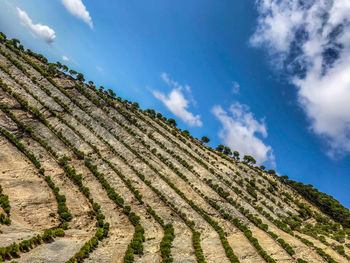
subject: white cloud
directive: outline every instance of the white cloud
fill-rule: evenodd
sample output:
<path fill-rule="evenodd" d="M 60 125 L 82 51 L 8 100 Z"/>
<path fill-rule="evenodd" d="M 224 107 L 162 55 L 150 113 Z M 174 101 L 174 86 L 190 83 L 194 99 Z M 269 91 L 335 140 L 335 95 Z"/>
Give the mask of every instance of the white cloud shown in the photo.
<path fill-rule="evenodd" d="M 81 19 L 90 26 L 91 29 L 93 29 L 93 24 L 92 19 L 90 15 L 82 1 L 83 0 L 62 0 L 62 3 L 71 14 Z"/>
<path fill-rule="evenodd" d="M 200 119 L 200 115 L 195 115 L 187 110 L 191 101 L 194 105 L 195 102 L 191 94 L 190 86 L 187 85 L 183 86 L 177 82 L 169 78 L 169 77 L 166 73 L 162 73 L 161 76 L 162 80 L 168 85 L 173 87 L 170 93 L 166 95 L 161 92 L 157 91 L 152 91 L 153 95 L 159 100 L 175 115 L 191 126 L 197 126 L 202 127 L 202 122 Z M 189 99 L 185 99 L 184 91 L 188 95 Z"/>
<path fill-rule="evenodd" d="M 49 27 L 45 25 L 39 24 L 33 24 L 32 19 L 28 16 L 26 12 L 17 7 L 17 13 L 20 20 L 21 24 L 27 27 L 31 30 L 31 32 L 40 37 L 44 39 L 49 44 L 53 42 L 56 36 L 55 35 L 55 31 Z"/>
<path fill-rule="evenodd" d="M 170 78 L 167 73 L 161 73 L 161 75 L 160 75 L 162 80 L 167 84 L 170 86 L 173 86 L 177 88 L 180 86 L 179 83 L 171 79 Z"/>
<path fill-rule="evenodd" d="M 65 61 L 69 61 L 69 58 L 66 56 L 62 56 L 62 60 Z"/>
<path fill-rule="evenodd" d="M 232 81 L 231 93 L 232 92 L 234 94 L 239 94 L 240 90 L 240 86 L 238 82 L 234 81 Z"/>
<path fill-rule="evenodd" d="M 230 147 L 234 151 L 238 151 L 241 156 L 250 155 L 254 157 L 259 165 L 260 164 L 268 160 L 275 167 L 271 146 L 265 145 L 263 141 L 256 136 L 259 134 L 264 138 L 268 136 L 265 124 L 263 120 L 259 121 L 256 120 L 250 111 L 248 106 L 235 101 L 230 107 L 228 111 L 223 110 L 221 106 L 217 105 L 212 108 L 212 112 L 221 123 L 223 128 L 219 132 L 219 137 L 225 145 Z"/>
<path fill-rule="evenodd" d="M 96 66 L 96 69 L 101 73 L 105 72 L 104 71 L 102 67 L 98 66 Z"/>
<path fill-rule="evenodd" d="M 327 153 L 332 157 L 338 157 L 350 153 L 350 21 L 349 17 L 350 11 L 350 0 L 328 0 L 308 1 L 292 0 L 288 1 L 270 0 L 258 0 L 257 5 L 259 14 L 258 25 L 255 33 L 250 40 L 253 45 L 266 47 L 272 57 L 278 60 L 280 68 L 286 69 L 291 75 L 291 81 L 298 89 L 298 102 L 304 110 L 310 121 L 310 129 L 326 141 L 328 146 Z"/>

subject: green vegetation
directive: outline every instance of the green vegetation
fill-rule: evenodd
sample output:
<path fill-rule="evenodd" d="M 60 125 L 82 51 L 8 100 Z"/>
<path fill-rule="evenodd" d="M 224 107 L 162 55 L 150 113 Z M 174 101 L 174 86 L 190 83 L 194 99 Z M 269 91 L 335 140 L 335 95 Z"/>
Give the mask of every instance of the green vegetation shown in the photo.
<path fill-rule="evenodd" d="M 8 259 L 15 258 L 19 257 L 20 252 L 27 252 L 39 245 L 43 243 L 47 243 L 52 242 L 54 238 L 58 237 L 62 237 L 65 235 L 64 230 L 60 228 L 55 228 L 57 229 L 51 229 L 45 230 L 43 234 L 42 235 L 38 235 L 26 240 L 24 240 L 18 243 L 14 243 L 6 247 L 0 247 L 0 255 L 2 259 Z"/>
<path fill-rule="evenodd" d="M 154 152 L 153 152 L 154 154 L 156 153 Z M 275 183 L 274 181 L 273 183 Z M 140 128 L 140 130 L 141 130 L 141 129 Z M 275 186 L 275 185 L 274 184 L 274 186 Z M 270 207 L 270 209 L 271 209 L 271 208 Z"/>
<path fill-rule="evenodd" d="M 314 248 L 317 253 L 329 263 L 337 263 L 331 256 L 326 253 L 321 249 L 317 247 L 310 241 L 306 239 L 299 236 L 300 235 L 295 235 L 299 240 L 308 246 Z"/>
<path fill-rule="evenodd" d="M 204 136 L 201 138 L 202 142 L 206 143 L 210 142 L 210 139 L 206 136 Z"/>
<path fill-rule="evenodd" d="M 150 138 L 170 154 L 184 166 L 184 167 L 188 169 L 195 174 L 196 174 L 194 170 L 192 169 L 193 167 L 191 166 L 184 160 L 180 157 L 176 155 L 170 150 L 166 149 L 164 145 L 155 139 L 152 135 L 153 134 L 148 134 L 149 139 Z M 158 158 L 162 161 L 185 181 L 188 182 L 187 178 L 176 168 L 161 155 L 152 150 L 152 153 Z M 258 227 L 265 231 L 267 230 L 267 225 L 263 224 L 261 220 L 253 216 L 248 213 L 244 213 L 248 218 L 250 220 L 255 223 Z M 126 129 L 126 131 L 133 135 L 133 131 L 132 133 L 129 128 L 125 127 L 122 123 L 118 122 L 122 127 Z M 267 254 L 260 247 L 260 252 L 261 250 L 264 257 Z M 214 209 L 220 210 L 220 208 L 216 205 L 212 207 L 216 208 Z M 147 145 L 140 139 L 139 139 L 142 144 L 147 147 Z M 194 188 L 195 191 L 198 191 L 198 188 Z M 223 193 L 221 188 L 221 193 L 219 193 L 219 195 Z M 194 187 L 189 183 L 192 188 Z M 254 184 L 253 182 L 250 183 Z M 198 173 L 197 176 L 199 176 Z M 212 203 L 209 204 L 212 205 Z M 270 218 L 271 220 L 271 215 Z"/>
<path fill-rule="evenodd" d="M 11 224 L 10 215 L 10 203 L 7 195 L 4 194 L 1 185 L 0 186 L 0 206 L 4 211 L 6 214 L 7 215 L 1 214 L 0 215 L 0 223 L 3 224 L 9 225 Z"/>
<path fill-rule="evenodd" d="M 58 212 L 61 222 L 61 227 L 64 229 L 66 229 L 68 225 L 67 221 L 68 222 L 71 221 L 72 217 L 72 215 L 70 214 L 66 205 L 66 199 L 64 195 L 60 195 L 59 192 L 59 188 L 55 186 L 50 176 L 45 176 L 45 180 L 54 193 L 58 204 Z"/>
<path fill-rule="evenodd" d="M 67 206 L 66 205 L 66 199 L 64 195 L 60 195 L 59 192 L 59 188 L 55 186 L 55 185 L 51 179 L 50 176 L 45 176 L 45 180 L 54 193 L 56 200 L 58 204 L 58 213 L 60 217 L 61 224 L 60 225 L 63 229 L 67 229 L 68 224 L 67 222 L 71 221 L 72 217 L 68 210 Z M 43 168 L 39 168 L 42 167 L 40 163 L 33 154 L 27 150 L 24 146 L 14 135 L 10 133 L 6 130 L 0 127 L 0 132 L 11 142 L 29 158 L 32 162 L 38 169 L 39 173 L 44 174 L 44 172 Z M 28 128 L 27 127 L 23 127 L 22 126 L 23 130 L 28 130 Z M 11 115 L 9 116 L 13 116 L 15 115 Z"/>
<path fill-rule="evenodd" d="M 200 244 L 200 234 L 196 229 L 196 222 L 190 220 L 184 209 L 176 205 L 180 198 L 185 202 L 213 228 L 217 233 L 228 259 L 232 262 L 240 262 L 227 240 L 227 235 L 215 217 L 226 220 L 239 229 L 256 249 L 260 256 L 267 262 L 275 262 L 260 245 L 246 224 L 232 216 L 230 209 L 234 209 L 273 239 L 298 263 L 307 262 L 289 244 L 268 228 L 269 221 L 291 236 L 295 236 L 296 231 L 316 238 L 345 258 L 349 259 L 343 245 L 350 236 L 350 230 L 345 228 L 348 215 L 337 201 L 318 192 L 311 186 L 300 185 L 284 176 L 278 177 L 273 169 L 264 172 L 265 166 L 255 167 L 256 161 L 252 156 L 245 155 L 239 164 L 240 154 L 223 145 L 218 145 L 217 151 L 205 145 L 210 140 L 207 136 L 202 136 L 202 142 L 192 137 L 189 131 L 179 129 L 174 119 L 169 119 L 152 109 L 142 110 L 137 102 L 123 100 L 110 89 L 106 91 L 101 85 L 98 90 L 92 80 L 85 84 L 84 75 L 73 70 L 69 70 L 72 77 L 66 76 L 67 80 L 74 82 L 75 87 L 69 88 L 60 86 L 58 78 L 63 77 L 68 67 L 59 63 L 48 63 L 46 58 L 29 50 L 25 51 L 18 39 L 7 40 L 5 35 L 0 33 L 0 42 L 5 44 L 8 53 L 0 49 L 0 53 L 15 66 L 9 69 L 0 64 L 0 68 L 15 82 L 14 91 L 0 80 L 0 87 L 14 98 L 31 117 L 45 125 L 73 154 L 73 160 L 55 151 L 52 145 L 39 137 L 40 131 L 34 129 L 18 119 L 5 104 L 0 104 L 0 108 L 18 127 L 22 135 L 37 141 L 62 168 L 67 176 L 79 189 L 91 206 L 90 216 L 95 218 L 97 230 L 95 234 L 68 262 L 82 262 L 97 246 L 99 241 L 108 236 L 109 224 L 104 222 L 105 217 L 101 212 L 100 206 L 92 199 L 89 188 L 83 185 L 83 175 L 78 173 L 70 164 L 85 166 L 97 180 L 108 196 L 129 219 L 134 228 L 133 236 L 124 255 L 124 262 L 133 262 L 136 254 L 142 256 L 145 238 L 140 219 L 124 201 L 122 197 L 108 181 L 110 174 L 116 175 L 133 195 L 133 199 L 129 202 L 134 206 L 146 208 L 148 219 L 151 215 L 165 231 L 160 246 L 160 254 L 163 262 L 173 262 L 171 251 L 172 243 L 175 237 L 173 224 L 164 224 L 163 219 L 147 203 L 142 194 L 146 185 L 171 211 L 171 216 L 179 217 L 192 232 L 192 242 L 197 262 L 206 262 Z M 8 134 L 4 128 L 1 134 L 6 137 L 21 151 L 26 155 L 37 168 L 39 176 L 44 179 L 55 195 L 58 205 L 59 224 L 58 228 L 46 230 L 40 238 L 41 242 L 51 242 L 55 236 L 62 236 L 72 218 L 66 206 L 66 200 L 49 176 L 45 176 L 45 171 L 37 159 L 14 135 Z M 36 246 L 35 236 L 33 241 L 26 241 L 22 244 L 14 244 L 5 249 L 6 254 L 0 254 L 7 259 L 11 258 Z M 339 223 L 335 223 L 329 218 L 314 212 L 311 208 L 295 197 L 289 186 L 315 204 Z M 336 262 L 329 255 L 306 239 L 296 236 L 307 246 L 314 250 L 328 262 Z M 181 188 L 185 185 L 190 186 L 198 197 L 207 203 L 202 206 L 195 197 L 188 198 L 187 192 Z M 172 170 L 171 175 L 164 172 L 158 167 L 166 167 Z M 123 165 L 131 169 L 131 173 L 122 172 Z M 168 191 L 174 191 L 179 199 L 173 202 L 173 194 Z M 22 79 L 17 77 L 18 69 L 25 75 Z M 44 79 L 34 74 L 30 67 L 34 68 Z M 176 175 L 186 184 L 177 184 Z M 119 162 L 111 158 L 112 155 L 124 164 L 119 168 Z M 103 172 L 107 167 L 106 176 L 99 170 L 101 164 Z M 2 192 L 0 186 L 0 206 L 2 203 Z M 194 162 L 203 167 L 206 171 L 194 165 Z M 217 194 L 204 195 L 212 190 Z M 327 237 L 334 239 L 334 243 L 326 240 Z M 35 85 L 27 88 L 28 81 Z M 129 160 L 131 155 L 138 163 Z M 77 93 L 82 94 L 85 98 L 78 97 Z M 55 213 L 51 213 L 52 221 L 55 217 Z M 183 167 L 191 173 L 183 172 Z M 135 182 L 135 174 L 140 180 Z M 210 187 L 205 190 L 204 183 Z M 23 96 L 24 92 L 32 97 Z M 283 184 L 277 183 L 277 177 Z M 72 134 L 78 141 L 72 139 Z M 286 193 L 286 189 L 293 194 Z M 86 149 L 86 143 L 90 148 Z"/>
<path fill-rule="evenodd" d="M 161 253 L 163 261 L 163 262 L 168 263 L 173 262 L 173 258 L 171 256 L 171 250 L 170 252 L 172 241 L 173 241 L 175 237 L 174 233 L 174 229 L 172 225 L 173 224 L 168 224 L 164 226 L 164 232 L 165 230 L 164 236 L 160 244 Z"/>
<path fill-rule="evenodd" d="M 276 240 L 278 241 L 277 242 L 292 256 L 296 253 L 295 252 L 291 246 L 282 239 L 280 238 Z"/>
<path fill-rule="evenodd" d="M 45 180 L 48 184 L 54 191 L 58 205 L 59 205 L 59 211 L 61 208 L 62 212 L 60 215 L 61 225 L 59 226 L 63 228 L 47 229 L 40 237 L 40 235 L 30 238 L 32 239 L 22 241 L 18 244 L 15 243 L 7 247 L 0 248 L 0 255 L 2 258 L 17 257 L 19 251 L 24 252 L 28 251 L 34 247 L 41 244 L 41 241 L 46 242 L 50 242 L 56 237 L 60 237 L 64 236 L 64 229 L 67 228 L 67 221 L 71 221 L 71 216 L 65 204 L 65 195 L 59 195 L 59 188 L 57 188 L 51 180 Z M 43 169 L 39 169 L 41 165 L 34 155 L 28 150 L 25 147 L 16 137 L 16 136 L 4 129 L 0 127 L 0 133 L 2 134 L 21 151 L 27 156 L 38 169 L 41 174 L 45 173 Z"/>
<path fill-rule="evenodd" d="M 106 187 L 109 189 L 109 193 L 108 195 L 118 202 L 123 202 L 123 200 L 114 193 L 110 193 L 111 191 L 111 187 L 109 186 Z M 64 142 L 71 146 L 72 146 L 70 142 L 66 139 L 65 139 L 61 133 L 58 133 L 60 138 L 64 140 Z M 80 152 L 77 150 L 74 151 L 77 153 L 83 158 L 84 154 Z M 61 158 L 64 159 L 60 161 L 62 166 L 66 162 L 66 158 Z M 134 191 L 137 197 L 141 200 L 141 196 Z M 94 169 L 96 168 L 92 166 L 88 167 L 91 168 L 92 168 L 93 172 L 97 172 Z M 127 185 L 131 186 L 130 185 L 130 180 L 126 181 Z M 134 249 L 133 251 L 136 253 L 139 253 L 139 251 Z M 138 231 L 136 236 L 137 237 L 139 236 L 138 233 L 140 233 L 140 231 Z M 140 227 L 141 226 L 137 225 L 137 229 L 140 229 Z M 104 185 L 103 183 L 106 183 L 105 179 L 102 183 Z M 135 241 L 136 240 L 137 242 L 138 238 L 137 238 L 133 240 Z M 115 167 L 112 166 L 114 170 L 116 170 Z M 133 242 L 134 245 L 132 246 L 135 246 L 135 242 Z M 76 133 L 77 131 L 73 129 Z M 69 127 L 74 128 L 72 127 L 68 125 Z M 111 163 L 108 164 L 111 166 Z M 121 175 L 120 173 L 119 171 L 119 175 Z M 130 215 L 134 215 L 133 213 Z M 142 249 L 142 246 L 138 246 L 141 247 Z M 62 119 L 61 119 L 62 121 L 64 120 Z M 83 136 L 81 135 L 80 135 L 81 137 Z M 67 124 L 66 121 L 65 123 Z M 106 159 L 105 161 L 107 162 Z M 87 163 L 86 165 L 88 166 Z"/>
<path fill-rule="evenodd" d="M 161 154 L 156 154 L 156 152 L 152 151 L 153 154 L 162 161 L 171 169 L 182 179 L 186 182 L 188 182 L 188 180 L 178 169 L 174 167 L 172 163 L 166 161 L 164 157 L 163 158 Z M 176 159 L 185 167 L 191 171 L 191 172 L 195 173 L 195 171 L 193 171 L 191 166 L 187 164 L 187 162 L 181 159 L 181 157 L 174 155 L 174 153 L 169 150 L 165 149 L 164 145 L 156 141 L 152 135 L 153 134 L 148 134 L 148 137 L 152 139 Z M 263 258 L 264 258 L 270 262 L 274 262 L 274 260 L 270 257 L 267 254 L 258 243 L 256 239 L 255 238 L 252 242 L 253 245 L 258 246 L 258 250 L 261 254 Z M 230 254 L 230 247 L 224 245 L 226 244 L 224 238 L 222 241 L 224 247 L 228 254 L 229 256 Z M 261 219 L 257 224 L 264 229 L 266 229 L 267 225 L 262 224 Z M 215 209 L 220 210 L 220 207 L 209 202 Z M 128 129 L 121 123 L 119 123 L 122 127 L 126 129 L 129 133 L 131 133 L 129 129 Z M 221 228 L 216 229 L 216 230 L 219 234 L 221 238 L 220 234 Z M 211 224 L 209 219 L 207 218 L 209 217 L 204 217 L 207 221 Z M 141 143 L 147 147 L 145 143 L 142 140 Z M 236 260 L 234 255 L 231 260 Z M 194 188 L 195 191 L 198 191 L 198 188 Z M 198 193 L 202 196 L 204 194 L 200 193 Z M 193 186 L 189 183 L 192 188 Z M 245 231 L 241 229 L 243 232 Z M 251 233 L 250 231 L 250 235 L 252 235 Z"/>
<path fill-rule="evenodd" d="M 247 163 L 248 165 L 252 165 L 256 164 L 256 161 L 252 156 L 246 155 L 243 157 L 243 161 Z"/>
<path fill-rule="evenodd" d="M 76 173 L 74 169 L 67 165 L 69 158 L 63 157 L 57 161 L 62 166 L 65 171 L 67 176 L 78 186 L 80 191 L 88 198 L 94 210 L 95 214 L 98 219 L 98 228 L 96 232 L 95 237 L 85 244 L 76 255 L 71 258 L 68 262 L 72 262 L 79 261 L 88 256 L 94 247 L 89 244 L 107 237 L 109 229 L 109 224 L 103 222 L 104 216 L 100 212 L 100 206 L 90 198 L 90 190 L 82 184 L 82 176 Z M 27 150 L 19 141 L 15 136 L 5 130 L 0 128 L 0 131 L 28 157 L 43 175 L 44 171 L 34 155 Z M 12 92 L 10 88 L 0 81 L 0 86 L 14 96 L 24 109 L 29 110 L 36 116 L 40 116 L 39 120 L 56 132 L 43 115 L 39 115 L 36 110 L 32 107 L 22 98 L 16 93 Z M 55 195 L 58 199 L 60 217 L 62 224 L 65 228 L 67 227 L 66 220 L 72 219 L 65 205 L 65 196 L 59 195 L 59 191 L 57 188 Z M 21 122 L 15 119 L 13 114 L 7 114 L 17 123 L 18 127 L 25 131 L 28 130 L 34 131 L 31 127 L 28 128 L 21 124 Z M 47 241 L 51 240 L 55 232 L 45 231 L 44 234 L 43 240 Z M 70 143 L 62 134 L 57 132 L 57 135 L 62 137 L 66 143 Z M 46 177 L 50 187 L 56 188 L 48 177 Z M 42 140 L 38 140 L 44 148 L 49 146 Z M 33 139 L 38 139 L 32 132 L 29 133 L 32 135 Z M 59 232 L 61 236 L 61 231 L 59 231 Z M 6 112 L 10 113 L 9 110 Z"/>
<path fill-rule="evenodd" d="M 221 144 L 216 147 L 216 151 L 220 152 L 221 154 L 223 151 L 225 146 Z"/>
<path fill-rule="evenodd" d="M 342 205 L 336 200 L 331 196 L 326 194 L 319 191 L 311 185 L 305 185 L 302 183 L 291 180 L 285 177 L 280 177 L 281 181 L 286 184 L 290 186 L 294 189 L 305 198 L 320 208 L 322 212 L 328 215 L 336 221 L 343 225 L 345 227 L 350 228 L 350 211 Z"/>
<path fill-rule="evenodd" d="M 204 263 L 206 262 L 204 257 L 202 249 L 200 245 L 200 233 L 196 231 L 194 231 L 193 234 L 193 238 L 192 240 L 195 251 L 196 256 L 197 260 L 198 263 Z"/>

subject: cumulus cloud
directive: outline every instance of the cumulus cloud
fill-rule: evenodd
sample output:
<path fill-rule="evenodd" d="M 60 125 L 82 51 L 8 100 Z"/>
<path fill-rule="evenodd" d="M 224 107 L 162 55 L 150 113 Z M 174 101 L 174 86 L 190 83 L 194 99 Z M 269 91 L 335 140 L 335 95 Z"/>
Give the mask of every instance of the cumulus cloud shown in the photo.
<path fill-rule="evenodd" d="M 83 4 L 82 0 L 62 0 L 62 3 L 69 12 L 73 15 L 82 20 L 89 25 L 92 30 L 93 28 L 93 24 L 92 19 L 84 4 Z"/>
<path fill-rule="evenodd" d="M 200 115 L 195 115 L 188 110 L 190 103 L 194 104 L 195 102 L 192 96 L 190 86 L 187 85 L 183 86 L 177 82 L 171 79 L 166 73 L 162 73 L 161 76 L 162 79 L 165 83 L 173 88 L 169 94 L 167 95 L 161 92 L 157 91 L 152 91 L 153 95 L 159 100 L 175 115 L 183 120 L 183 121 L 191 126 L 197 126 L 202 127 L 202 122 L 200 119 Z M 188 98 L 185 98 L 185 92 Z"/>
<path fill-rule="evenodd" d="M 239 94 L 240 90 L 240 86 L 238 82 L 234 81 L 232 83 L 231 92 L 234 94 Z"/>
<path fill-rule="evenodd" d="M 265 139 L 268 135 L 266 126 L 263 120 L 259 121 L 255 119 L 248 106 L 235 101 L 226 112 L 221 106 L 217 105 L 212 108 L 212 112 L 221 123 L 222 127 L 219 133 L 219 137 L 225 145 L 230 147 L 232 150 L 236 150 L 242 155 L 250 155 L 254 157 L 259 165 L 260 164 L 268 160 L 275 167 L 274 158 L 271 146 L 265 145 L 263 141 L 257 136 L 259 135 Z"/>
<path fill-rule="evenodd" d="M 287 70 L 290 75 L 291 82 L 297 87 L 299 103 L 304 110 L 310 122 L 310 129 L 326 141 L 328 146 L 327 153 L 332 157 L 338 157 L 350 153 L 350 21 L 349 17 L 350 11 L 350 0 L 327 0 L 309 1 L 291 0 L 287 1 L 271 0 L 257 0 L 257 7 L 259 14 L 258 25 L 254 34 L 251 38 L 251 45 L 267 48 L 268 52 L 281 69 Z"/>
<path fill-rule="evenodd" d="M 62 56 L 62 60 L 65 61 L 69 61 L 69 58 L 66 56 Z"/>
<path fill-rule="evenodd" d="M 26 12 L 17 7 L 17 14 L 20 20 L 21 24 L 25 26 L 30 29 L 31 32 L 40 37 L 44 39 L 49 44 L 53 42 L 56 37 L 55 35 L 55 31 L 49 27 L 45 25 L 39 24 L 34 24 L 31 19 Z"/>

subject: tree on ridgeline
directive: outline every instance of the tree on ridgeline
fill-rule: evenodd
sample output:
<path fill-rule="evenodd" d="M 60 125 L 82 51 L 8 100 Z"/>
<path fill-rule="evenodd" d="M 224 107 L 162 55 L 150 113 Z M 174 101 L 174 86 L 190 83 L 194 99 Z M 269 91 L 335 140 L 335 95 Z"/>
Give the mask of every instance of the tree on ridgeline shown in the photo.
<path fill-rule="evenodd" d="M 78 72 L 72 69 L 70 71 L 69 69 L 69 73 L 72 77 L 76 77 L 75 76 L 77 73 Z"/>
<path fill-rule="evenodd" d="M 168 120 L 169 125 L 173 127 L 176 127 L 177 125 L 176 121 L 174 120 L 176 119 L 170 118 Z"/>
<path fill-rule="evenodd" d="M 181 133 L 186 136 L 190 136 L 190 132 L 187 130 L 185 130 Z"/>
<path fill-rule="evenodd" d="M 66 65 L 62 65 L 62 69 L 65 73 L 66 72 L 68 71 L 68 67 Z"/>
<path fill-rule="evenodd" d="M 225 146 L 223 150 L 223 154 L 228 155 L 226 156 L 231 156 L 232 154 L 232 153 L 231 149 L 227 146 Z"/>
<path fill-rule="evenodd" d="M 276 171 L 272 169 L 271 169 L 266 172 L 272 175 L 276 175 Z"/>
<path fill-rule="evenodd" d="M 61 70 L 63 66 L 58 60 L 56 63 L 56 68 L 59 70 Z"/>
<path fill-rule="evenodd" d="M 216 151 L 220 152 L 221 153 L 222 153 L 224 149 L 224 145 L 221 144 L 216 147 Z"/>
<path fill-rule="evenodd" d="M 12 40 L 10 41 L 12 45 L 16 48 L 18 48 L 18 44 L 20 44 L 20 40 L 19 40 L 15 38 L 12 38 L 14 39 L 10 39 Z"/>
<path fill-rule="evenodd" d="M 202 142 L 206 143 L 210 142 L 210 139 L 206 136 L 204 136 L 201 138 Z"/>
<path fill-rule="evenodd" d="M 2 32 L 0 32 L 0 40 L 3 41 L 7 39 L 7 36 Z"/>
<path fill-rule="evenodd" d="M 57 72 L 57 65 L 54 63 L 50 63 L 48 64 L 49 66 L 47 72 L 52 76 L 54 76 Z"/>
<path fill-rule="evenodd" d="M 116 96 L 116 94 L 112 89 L 108 89 L 107 91 L 107 95 L 113 98 L 117 97 Z"/>
<path fill-rule="evenodd" d="M 82 73 L 78 73 L 76 79 L 79 81 L 84 82 L 85 81 L 84 76 Z"/>
<path fill-rule="evenodd" d="M 244 162 L 245 162 L 250 165 L 252 165 L 256 164 L 256 160 L 251 156 L 249 155 L 245 155 L 243 158 Z"/>
<path fill-rule="evenodd" d="M 153 119 L 155 119 L 156 115 L 156 113 L 154 109 L 146 109 L 145 112 Z"/>
<path fill-rule="evenodd" d="M 239 155 L 240 157 L 240 155 L 238 151 L 234 151 L 233 154 L 234 159 L 237 161 L 241 160 L 240 159 Z"/>
<path fill-rule="evenodd" d="M 139 104 L 136 102 L 135 101 L 132 105 L 132 109 L 137 110 L 139 109 Z"/>

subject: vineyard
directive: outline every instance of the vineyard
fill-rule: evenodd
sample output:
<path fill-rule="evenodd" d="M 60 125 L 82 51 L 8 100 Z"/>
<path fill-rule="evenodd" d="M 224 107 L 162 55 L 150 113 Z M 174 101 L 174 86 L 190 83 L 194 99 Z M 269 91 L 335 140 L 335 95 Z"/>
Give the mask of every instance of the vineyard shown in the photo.
<path fill-rule="evenodd" d="M 30 50 L 25 50 L 17 39 L 8 40 L 1 32 L 0 39 L 0 262 L 143 262 L 147 263 L 166 262 L 190 263 L 195 262 L 221 263 L 230 262 L 310 262 L 350 262 L 350 212 L 337 201 L 309 185 L 292 181 L 286 176 L 278 176 L 274 171 L 255 166 L 254 158 L 210 148 L 187 132 L 177 128 L 175 119 L 169 119 L 151 109 L 142 110 L 137 103 L 122 99 L 113 92 L 84 79 L 84 75 L 68 68 L 60 63 L 49 63 L 45 57 Z"/>

